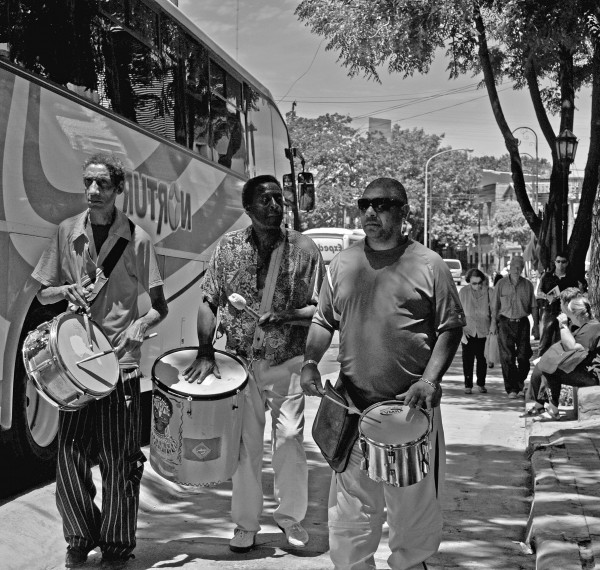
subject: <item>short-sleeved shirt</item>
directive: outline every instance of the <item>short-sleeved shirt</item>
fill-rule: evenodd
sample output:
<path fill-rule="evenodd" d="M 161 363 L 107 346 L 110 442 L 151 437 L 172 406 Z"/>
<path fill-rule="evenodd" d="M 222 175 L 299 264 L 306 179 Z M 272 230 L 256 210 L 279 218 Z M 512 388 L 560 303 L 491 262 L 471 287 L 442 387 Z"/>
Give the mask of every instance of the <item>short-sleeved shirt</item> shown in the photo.
<path fill-rule="evenodd" d="M 510 276 L 505 276 L 496 285 L 494 289 L 494 311 L 497 316 L 503 316 L 510 319 L 517 319 L 526 317 L 532 313 L 534 305 L 536 307 L 536 301 L 533 284 L 527 279 L 520 276 L 515 286 L 510 280 Z"/>
<path fill-rule="evenodd" d="M 465 313 L 466 319 L 466 325 L 463 332 L 469 337 L 486 337 L 489 332 L 491 320 L 491 311 L 493 296 L 493 292 L 489 287 L 485 286 L 480 291 L 479 297 L 471 286 L 467 285 L 460 290 L 459 297 Z"/>
<path fill-rule="evenodd" d="M 87 210 L 81 214 L 70 218 L 61 223 L 50 244 L 42 255 L 32 274 L 33 278 L 43 285 L 49 287 L 78 283 L 87 276 L 95 279 L 97 267 L 101 267 L 106 257 L 120 237 L 124 237 L 129 242 L 115 266 L 108 280 L 91 305 L 91 317 L 101 327 L 114 347 L 119 343 L 121 334 L 139 317 L 138 304 L 139 287 L 147 292 L 152 288 L 163 284 L 159 270 L 155 251 L 149 236 L 142 228 L 136 226 L 132 236 L 128 216 L 117 210 L 107 238 L 97 256 Z M 138 349 L 125 353 L 120 359 L 120 367 L 125 368 L 138 365 L 142 351 Z"/>
<path fill-rule="evenodd" d="M 600 340 L 600 323 L 596 319 L 592 319 L 576 329 L 573 333 L 575 340 L 591 353 L 595 354 L 598 352 Z"/>
<path fill-rule="evenodd" d="M 228 296 L 235 292 L 245 298 L 248 307 L 260 313 L 262 296 L 257 289 L 257 274 L 258 252 L 251 225 L 244 229 L 231 232 L 225 235 L 216 247 L 200 285 L 206 300 L 214 306 L 220 308 L 220 325 L 227 334 L 227 349 L 245 357 L 251 357 L 256 320 L 245 311 L 236 309 L 228 302 Z M 325 270 L 322 258 L 317 246 L 311 239 L 296 231 L 287 229 L 281 232 L 284 240 L 282 260 L 278 272 L 271 309 L 274 313 L 317 304 L 319 291 Z M 304 352 L 309 327 L 298 325 L 284 325 L 265 332 L 264 345 L 266 349 L 264 357 L 276 365 Z"/>
<path fill-rule="evenodd" d="M 336 255 L 329 265 L 328 279 L 324 281 L 319 298 L 319 305 L 312 322 L 329 329 L 340 331 L 339 361 L 342 373 L 348 378 L 363 402 L 375 403 L 404 392 L 421 377 L 431 356 L 433 348 L 440 333 L 465 326 L 465 316 L 450 271 L 441 257 L 421 244 L 410 240 L 391 250 L 375 251 L 363 240 Z"/>
<path fill-rule="evenodd" d="M 558 286 L 559 291 L 561 292 L 570 287 L 574 287 L 579 288 L 579 281 L 568 272 L 562 277 L 557 276 L 555 272 L 551 271 L 552 272 L 546 272 L 541 278 L 539 286 L 539 290 L 545 295 L 555 287 Z M 561 313 L 561 308 L 560 299 L 556 299 L 548 305 L 548 309 L 552 314 L 557 315 Z"/>

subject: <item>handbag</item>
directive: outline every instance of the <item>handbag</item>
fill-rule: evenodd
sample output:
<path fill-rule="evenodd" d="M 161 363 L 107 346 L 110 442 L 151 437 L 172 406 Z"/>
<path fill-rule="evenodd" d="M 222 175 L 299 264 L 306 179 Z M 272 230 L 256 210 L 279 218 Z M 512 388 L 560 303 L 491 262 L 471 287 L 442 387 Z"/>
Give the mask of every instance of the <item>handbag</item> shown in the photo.
<path fill-rule="evenodd" d="M 322 397 L 312 428 L 312 436 L 326 461 L 335 472 L 340 473 L 346 469 L 352 449 L 359 435 L 358 429 L 360 414 L 353 413 L 330 400 L 330 398 L 345 406 L 349 405 L 344 395 L 334 388 L 328 379 L 324 387 L 325 393 L 328 397 Z M 335 387 L 344 390 L 339 380 Z"/>
<path fill-rule="evenodd" d="M 560 342 L 550 346 L 539 359 L 537 366 L 544 374 L 553 374 L 558 370 L 565 373 L 570 373 L 580 364 L 588 358 L 589 352 L 580 347 L 565 350 Z"/>
<path fill-rule="evenodd" d="M 500 364 L 500 359 L 497 334 L 490 333 L 487 337 L 484 350 L 484 356 L 488 364 L 489 365 Z"/>

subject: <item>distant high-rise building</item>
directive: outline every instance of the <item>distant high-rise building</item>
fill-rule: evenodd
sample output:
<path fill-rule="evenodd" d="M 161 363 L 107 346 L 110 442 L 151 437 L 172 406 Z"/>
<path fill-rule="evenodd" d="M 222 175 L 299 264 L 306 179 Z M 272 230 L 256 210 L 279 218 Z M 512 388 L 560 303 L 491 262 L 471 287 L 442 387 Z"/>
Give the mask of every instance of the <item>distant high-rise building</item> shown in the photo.
<path fill-rule="evenodd" d="M 391 120 L 369 117 L 369 133 L 380 136 L 384 138 L 389 142 L 391 142 Z"/>

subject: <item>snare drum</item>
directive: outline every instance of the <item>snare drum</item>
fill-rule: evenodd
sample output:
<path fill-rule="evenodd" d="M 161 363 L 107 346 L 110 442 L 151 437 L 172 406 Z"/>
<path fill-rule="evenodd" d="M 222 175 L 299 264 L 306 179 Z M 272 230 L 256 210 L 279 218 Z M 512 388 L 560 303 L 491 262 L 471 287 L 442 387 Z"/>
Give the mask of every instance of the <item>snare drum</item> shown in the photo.
<path fill-rule="evenodd" d="M 362 414 L 359 421 L 360 444 L 364 457 L 361 467 L 372 480 L 397 487 L 409 486 L 419 482 L 429 473 L 429 435 L 431 430 L 429 412 L 419 408 L 411 408 L 398 401 L 393 400 L 382 402 L 369 407 Z"/>
<path fill-rule="evenodd" d="M 66 411 L 74 411 L 80 409 L 92 401 L 106 396 L 116 387 L 119 376 L 119 363 L 114 351 L 102 356 L 80 364 L 78 362 L 93 354 L 113 349 L 112 345 L 100 327 L 89 319 L 89 328 L 91 332 L 92 348 L 90 347 L 83 315 L 66 312 L 40 325 L 28 334 L 23 345 L 22 354 L 26 371 L 41 395 L 54 406 Z"/>
<path fill-rule="evenodd" d="M 181 373 L 196 359 L 197 348 L 182 348 L 167 352 L 156 360 L 152 369 L 153 393 L 152 397 L 153 409 L 150 449 L 150 463 L 157 473 L 175 483 L 191 486 L 212 486 L 230 479 L 238 466 L 245 398 L 243 391 L 248 381 L 247 369 L 241 360 L 233 355 L 216 350 L 215 358 L 221 373 L 221 380 L 210 374 L 202 384 L 186 382 Z"/>

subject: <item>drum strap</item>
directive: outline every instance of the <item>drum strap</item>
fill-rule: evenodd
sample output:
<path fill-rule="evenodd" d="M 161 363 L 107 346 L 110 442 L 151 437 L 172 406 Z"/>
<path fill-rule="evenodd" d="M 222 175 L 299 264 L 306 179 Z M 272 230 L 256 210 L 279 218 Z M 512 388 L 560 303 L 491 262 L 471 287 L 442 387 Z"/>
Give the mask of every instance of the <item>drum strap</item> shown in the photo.
<path fill-rule="evenodd" d="M 260 315 L 270 311 L 274 294 L 276 282 L 280 267 L 286 240 L 286 235 L 277 248 L 272 252 L 260 306 Z M 262 349 L 265 335 L 264 330 L 260 327 L 256 326 L 254 336 L 252 349 L 254 353 L 258 353 Z"/>
<path fill-rule="evenodd" d="M 105 258 L 102 268 L 97 268 L 95 279 L 95 285 L 91 297 L 88 299 L 91 305 L 100 291 L 106 284 L 114 268 L 124 252 L 125 249 L 129 242 L 129 240 L 124 237 L 120 237 Z M 135 230 L 135 224 L 130 220 L 128 220 L 132 238 Z"/>

